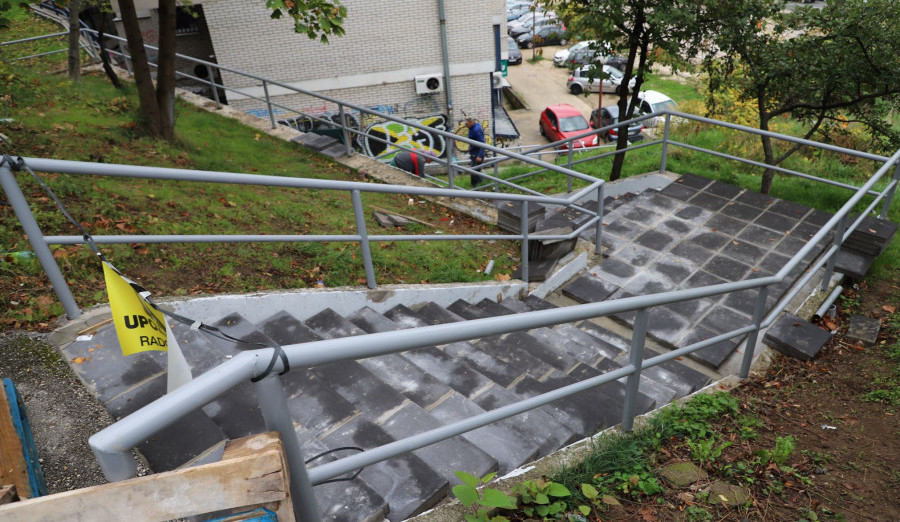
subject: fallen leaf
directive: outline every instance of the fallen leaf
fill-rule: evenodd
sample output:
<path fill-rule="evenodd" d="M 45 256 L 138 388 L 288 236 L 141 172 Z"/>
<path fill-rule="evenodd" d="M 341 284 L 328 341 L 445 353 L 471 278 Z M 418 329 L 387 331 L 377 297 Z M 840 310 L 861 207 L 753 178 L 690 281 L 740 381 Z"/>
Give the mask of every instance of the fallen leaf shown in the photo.
<path fill-rule="evenodd" d="M 507 281 L 511 279 L 511 276 L 508 274 L 499 273 L 495 276 L 495 280 L 502 281 Z"/>
<path fill-rule="evenodd" d="M 87 358 L 83 357 L 78 357 L 71 360 L 72 363 L 77 364 L 81 364 L 85 362 Z"/>
<path fill-rule="evenodd" d="M 869 227 L 868 231 L 873 234 L 877 234 L 877 230 L 870 228 Z"/>
<path fill-rule="evenodd" d="M 896 312 L 896 308 L 894 306 L 888 305 L 884 305 L 881 309 L 889 313 L 894 313 Z"/>
<path fill-rule="evenodd" d="M 734 241 L 733 239 L 732 244 L 736 246 L 737 246 L 741 244 L 737 241 Z"/>

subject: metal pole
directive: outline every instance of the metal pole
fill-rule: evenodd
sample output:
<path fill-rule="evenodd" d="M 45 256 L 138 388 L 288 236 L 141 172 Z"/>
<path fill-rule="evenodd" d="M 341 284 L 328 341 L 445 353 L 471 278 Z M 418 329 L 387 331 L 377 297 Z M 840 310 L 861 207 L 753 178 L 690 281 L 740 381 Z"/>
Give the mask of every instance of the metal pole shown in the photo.
<path fill-rule="evenodd" d="M 821 286 L 822 291 L 827 289 L 836 264 L 836 253 L 827 260 Z M 833 241 L 835 245 L 840 246 L 842 243 L 843 237 L 846 230 L 848 216 L 846 213 L 840 220 L 833 232 Z"/>
<path fill-rule="evenodd" d="M 269 115 L 272 129 L 276 129 L 276 124 L 274 116 L 273 108 L 269 94 L 267 83 L 264 79 L 263 82 L 263 87 Z"/>
<path fill-rule="evenodd" d="M 529 254 L 529 244 L 528 235 L 529 231 L 528 214 L 528 200 L 523 200 L 521 208 L 522 212 L 521 221 L 522 233 L 521 256 L 521 269 L 522 279 L 526 284 L 529 284 L 529 262 L 528 258 Z"/>
<path fill-rule="evenodd" d="M 217 109 L 222 107 L 221 105 L 218 93 L 218 89 L 214 79 L 213 68 L 209 65 L 206 66 L 210 85 L 216 105 Z"/>
<path fill-rule="evenodd" d="M 572 169 L 573 155 L 573 147 L 574 143 L 570 140 L 568 150 L 568 164 L 567 166 L 570 171 Z M 571 176 L 567 174 L 567 193 L 571 193 L 573 188 L 573 181 Z"/>
<path fill-rule="evenodd" d="M 44 239 L 41 229 L 36 221 L 11 169 L 4 164 L 0 169 L 0 184 L 5 192 L 8 200 L 21 224 L 32 248 L 52 285 L 69 319 L 75 319 L 81 316 L 81 312 L 49 248 Z"/>
<path fill-rule="evenodd" d="M 664 134 L 663 138 L 661 155 L 660 172 L 662 174 L 666 173 L 667 163 L 667 156 L 669 137 L 671 118 L 671 114 L 667 113 L 665 116 Z"/>
<path fill-rule="evenodd" d="M 597 211 L 598 219 L 596 224 L 595 243 L 595 254 L 601 254 L 602 248 L 601 242 L 602 238 L 603 217 L 605 193 L 605 184 L 601 184 L 597 189 L 598 207 Z"/>
<path fill-rule="evenodd" d="M 885 197 L 883 202 L 881 211 L 879 215 L 880 219 L 887 219 L 889 209 L 892 203 L 893 198 L 896 192 L 897 185 L 900 184 L 900 162 L 898 162 L 895 168 L 893 179 L 896 183 Z"/>
<path fill-rule="evenodd" d="M 354 211 L 358 233 L 360 237 L 360 243 L 368 288 L 376 288 L 376 284 L 371 254 L 369 239 L 367 233 L 365 221 L 364 210 L 362 204 L 360 189 L 354 189 L 351 192 Z"/>
<path fill-rule="evenodd" d="M 755 306 L 753 318 L 753 322 L 755 329 L 749 333 L 745 343 L 745 350 L 739 375 L 743 379 L 749 375 L 750 368 L 752 363 L 761 323 L 765 315 L 766 303 L 768 292 L 768 285 L 760 288 Z"/>
<path fill-rule="evenodd" d="M 642 308 L 636 312 L 633 330 L 632 345 L 630 355 L 630 365 L 634 368 L 634 372 L 627 377 L 626 384 L 626 394 L 623 414 L 622 429 L 627 432 L 633 431 L 633 424 L 636 411 L 637 396 L 638 394 L 641 375 L 641 367 L 643 363 L 643 356 L 645 340 L 647 331 L 648 313 L 648 308 Z"/>
<path fill-rule="evenodd" d="M 451 189 L 455 188 L 455 168 L 454 163 L 456 146 L 455 145 L 455 140 L 450 136 L 447 149 L 448 180 L 449 186 Z"/>
<path fill-rule="evenodd" d="M 350 133 L 347 127 L 345 113 L 345 109 L 343 104 L 339 104 L 339 114 L 345 149 L 346 156 L 352 156 L 352 149 L 350 139 Z"/>
<path fill-rule="evenodd" d="M 272 375 L 254 383 L 261 411 L 265 421 L 267 429 L 279 432 L 289 467 L 290 483 L 290 491 L 296 520 L 304 522 L 321 522 L 321 516 L 307 471 L 298 438 L 294 430 L 281 382 L 277 375 Z"/>
<path fill-rule="evenodd" d="M 121 54 L 125 62 L 126 69 L 129 75 L 133 75 L 133 73 L 130 61 L 130 56 L 123 47 L 123 42 L 120 40 L 118 44 Z"/>

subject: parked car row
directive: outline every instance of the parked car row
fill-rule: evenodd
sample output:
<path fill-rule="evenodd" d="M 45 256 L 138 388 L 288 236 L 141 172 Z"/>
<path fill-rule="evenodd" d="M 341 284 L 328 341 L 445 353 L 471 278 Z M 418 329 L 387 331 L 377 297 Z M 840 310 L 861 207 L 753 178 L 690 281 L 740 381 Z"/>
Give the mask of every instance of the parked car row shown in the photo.
<path fill-rule="evenodd" d="M 584 66 L 573 70 L 567 81 L 567 89 L 573 94 L 577 95 L 587 92 L 597 92 L 601 91 L 605 93 L 621 93 L 623 89 L 621 85 L 624 75 L 620 70 L 609 65 L 602 65 L 602 73 L 594 66 Z M 633 91 L 636 81 L 633 77 L 628 84 L 628 92 Z"/>

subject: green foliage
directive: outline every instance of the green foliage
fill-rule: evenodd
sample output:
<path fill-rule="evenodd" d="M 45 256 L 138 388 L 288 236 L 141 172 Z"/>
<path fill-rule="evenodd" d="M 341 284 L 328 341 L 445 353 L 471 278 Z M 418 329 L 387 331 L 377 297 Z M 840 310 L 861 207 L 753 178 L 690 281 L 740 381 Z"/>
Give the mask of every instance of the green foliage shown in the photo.
<path fill-rule="evenodd" d="M 559 499 L 571 496 L 571 492 L 562 484 L 551 481 L 538 480 L 536 481 L 525 481 L 513 487 L 513 492 L 520 496 L 521 504 L 521 510 L 530 517 L 536 514 L 541 517 L 553 516 L 567 509 L 566 502 L 559 500 L 553 501 L 553 499 Z"/>
<path fill-rule="evenodd" d="M 738 413 L 738 403 L 736 398 L 725 392 L 716 392 L 709 394 L 700 394 L 681 406 L 671 405 L 663 409 L 651 419 L 648 429 L 651 433 L 656 447 L 663 441 L 672 438 L 688 438 L 696 440 L 709 438 L 715 431 L 710 424 L 711 420 L 721 421 Z"/>
<path fill-rule="evenodd" d="M 723 451 L 732 445 L 734 442 L 727 441 L 721 444 L 717 445 L 715 436 L 695 442 L 688 437 L 685 442 L 690 448 L 692 458 L 699 461 L 702 465 L 713 462 L 722 455 Z"/>
<path fill-rule="evenodd" d="M 783 466 L 794 449 L 796 445 L 794 437 L 789 436 L 785 437 L 777 437 L 773 450 L 761 450 L 757 452 L 757 456 L 759 457 L 761 464 L 773 463 L 779 466 Z"/>
<path fill-rule="evenodd" d="M 341 36 L 345 34 L 343 23 L 347 15 L 347 9 L 337 0 L 266 0 L 266 7 L 272 11 L 271 18 L 278 19 L 286 14 L 293 20 L 295 32 L 305 34 L 311 39 L 319 39 L 324 43 L 328 43 L 328 35 Z"/>
<path fill-rule="evenodd" d="M 463 483 L 452 487 L 452 493 L 465 507 L 472 507 L 473 513 L 465 515 L 466 522 L 504 522 L 508 520 L 504 517 L 500 516 L 489 517 L 488 512 L 492 509 L 516 509 L 516 499 L 494 488 L 483 488 L 480 492 L 477 488 L 493 479 L 496 473 L 491 473 L 479 478 L 471 474 L 460 471 L 453 472 Z"/>
<path fill-rule="evenodd" d="M 690 522 L 706 522 L 710 521 L 714 519 L 713 514 L 701 507 L 696 505 L 692 505 L 687 507 L 685 511 L 686 516 L 686 520 Z"/>

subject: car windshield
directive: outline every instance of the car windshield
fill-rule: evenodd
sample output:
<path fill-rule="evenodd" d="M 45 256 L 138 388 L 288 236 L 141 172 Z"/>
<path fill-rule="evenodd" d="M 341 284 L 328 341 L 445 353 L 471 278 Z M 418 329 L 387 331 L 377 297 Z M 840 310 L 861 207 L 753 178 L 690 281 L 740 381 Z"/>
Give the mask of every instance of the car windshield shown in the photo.
<path fill-rule="evenodd" d="M 515 40 L 511 38 L 508 38 L 508 50 L 518 49 L 518 46 Z"/>
<path fill-rule="evenodd" d="M 586 130 L 589 128 L 587 123 L 583 116 L 577 115 L 578 116 L 573 116 L 562 118 L 559 123 L 559 130 L 562 132 L 569 132 L 582 130 Z"/>
<path fill-rule="evenodd" d="M 666 100 L 666 101 L 655 103 L 657 104 L 652 104 L 652 108 L 654 112 L 659 112 L 667 109 L 672 110 L 676 110 L 677 106 L 675 102 L 671 100 Z"/>
<path fill-rule="evenodd" d="M 615 79 L 621 79 L 624 75 L 622 72 L 615 68 L 611 67 L 604 67 L 603 69 L 605 73 L 609 74 L 610 78 Z"/>

